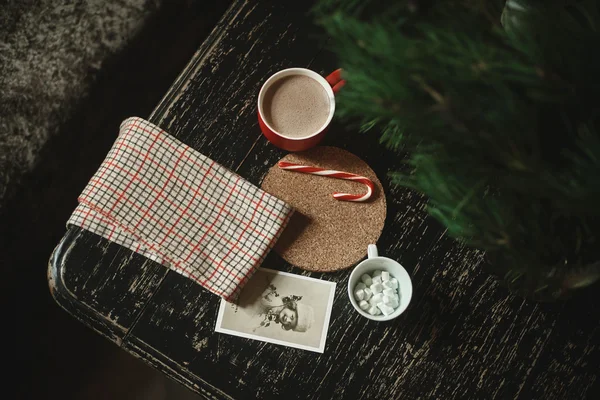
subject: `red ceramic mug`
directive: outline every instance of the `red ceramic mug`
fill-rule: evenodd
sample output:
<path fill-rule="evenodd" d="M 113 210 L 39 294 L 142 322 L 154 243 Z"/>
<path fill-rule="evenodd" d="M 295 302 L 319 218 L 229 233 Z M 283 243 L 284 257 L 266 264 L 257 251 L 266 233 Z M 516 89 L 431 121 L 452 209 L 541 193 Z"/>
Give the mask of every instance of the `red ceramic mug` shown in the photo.
<path fill-rule="evenodd" d="M 341 77 L 341 69 L 336 70 L 325 78 L 319 74 L 311 70 L 303 68 L 289 68 L 278 72 L 271 76 L 263 85 L 258 96 L 258 119 L 261 130 L 267 139 L 276 146 L 289 151 L 301 151 L 306 150 L 315 146 L 322 140 L 333 117 L 335 109 L 335 94 L 346 83 Z M 264 117 L 263 105 L 265 94 L 272 84 L 280 79 L 292 75 L 301 75 L 310 77 L 323 86 L 326 92 L 329 100 L 329 114 L 327 120 L 320 128 L 313 133 L 299 138 L 287 136 L 275 130 Z"/>

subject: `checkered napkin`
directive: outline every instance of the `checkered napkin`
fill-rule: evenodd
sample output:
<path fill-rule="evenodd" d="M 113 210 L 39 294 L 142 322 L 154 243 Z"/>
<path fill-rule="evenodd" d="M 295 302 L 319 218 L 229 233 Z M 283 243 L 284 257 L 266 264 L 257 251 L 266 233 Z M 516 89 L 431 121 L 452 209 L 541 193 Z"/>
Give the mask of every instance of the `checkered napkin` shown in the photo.
<path fill-rule="evenodd" d="M 158 127 L 141 118 L 129 118 L 121 124 L 119 136 L 106 158 L 78 199 L 80 203 L 67 222 L 102 236 L 164 265 L 197 282 L 210 291 L 230 301 L 236 298 L 240 290 L 263 260 L 276 241 L 293 211 L 289 205 L 263 191 L 232 172 L 177 140 Z"/>

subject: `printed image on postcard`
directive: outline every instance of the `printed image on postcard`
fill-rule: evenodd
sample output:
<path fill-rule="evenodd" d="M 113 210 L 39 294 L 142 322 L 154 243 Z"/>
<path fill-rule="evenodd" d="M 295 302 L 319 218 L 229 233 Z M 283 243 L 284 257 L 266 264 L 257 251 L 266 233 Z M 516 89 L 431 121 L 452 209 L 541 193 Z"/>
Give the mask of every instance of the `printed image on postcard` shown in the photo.
<path fill-rule="evenodd" d="M 324 349 L 336 285 L 336 283 L 263 268 L 259 268 L 242 290 L 237 305 L 221 300 L 215 331 L 266 342 L 323 353 Z"/>

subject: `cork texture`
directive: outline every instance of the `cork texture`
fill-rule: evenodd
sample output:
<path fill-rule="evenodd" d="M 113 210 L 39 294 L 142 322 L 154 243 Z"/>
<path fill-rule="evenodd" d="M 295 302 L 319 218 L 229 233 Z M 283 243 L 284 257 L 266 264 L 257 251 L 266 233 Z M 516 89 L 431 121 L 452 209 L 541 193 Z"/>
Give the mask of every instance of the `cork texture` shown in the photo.
<path fill-rule="evenodd" d="M 365 186 L 355 182 L 283 170 L 276 165 L 269 170 L 262 183 L 262 189 L 274 195 L 292 205 L 296 211 L 288 226 L 275 246 L 275 251 L 291 264 L 300 268 L 311 271 L 329 272 L 347 268 L 354 265 L 366 255 L 368 245 L 377 241 L 383 229 L 386 215 L 386 201 L 382 185 L 373 171 L 366 163 L 353 154 L 338 148 L 321 146 L 305 152 L 288 154 L 281 160 L 311 166 L 348 172 L 368 177 L 375 183 L 375 189 L 373 195 L 369 201 L 362 203 L 348 202 L 336 200 L 331 196 L 335 192 L 343 192 L 356 194 L 365 193 Z"/>

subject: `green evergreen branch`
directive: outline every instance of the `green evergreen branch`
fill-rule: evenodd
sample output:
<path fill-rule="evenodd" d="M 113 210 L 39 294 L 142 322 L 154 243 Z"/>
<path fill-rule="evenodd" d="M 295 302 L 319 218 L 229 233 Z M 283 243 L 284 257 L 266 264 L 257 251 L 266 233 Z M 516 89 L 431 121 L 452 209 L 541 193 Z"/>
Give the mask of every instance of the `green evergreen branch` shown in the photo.
<path fill-rule="evenodd" d="M 348 84 L 339 94 L 339 114 L 342 119 L 358 122 L 362 132 L 381 132 L 380 141 L 388 147 L 409 155 L 410 173 L 392 173 L 393 182 L 423 193 L 429 198 L 428 212 L 447 228 L 448 234 L 470 245 L 487 251 L 495 269 L 513 290 L 536 297 L 561 295 L 569 288 L 579 287 L 596 281 L 598 267 L 592 267 L 600 258 L 600 136 L 597 128 L 600 111 L 600 13 L 598 5 L 591 1 L 567 1 L 541 2 L 520 0 L 526 8 L 506 8 L 502 17 L 503 27 L 499 23 L 504 1 L 449 1 L 445 2 L 401 1 L 386 9 L 381 1 L 321 0 L 315 11 L 318 21 L 332 38 Z"/>

